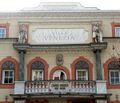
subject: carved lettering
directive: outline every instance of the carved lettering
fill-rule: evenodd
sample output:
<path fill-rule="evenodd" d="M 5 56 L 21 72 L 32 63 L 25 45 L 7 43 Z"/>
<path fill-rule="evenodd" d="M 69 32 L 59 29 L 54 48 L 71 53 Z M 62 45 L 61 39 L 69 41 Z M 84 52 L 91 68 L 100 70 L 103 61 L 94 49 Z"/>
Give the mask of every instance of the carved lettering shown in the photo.
<path fill-rule="evenodd" d="M 67 43 L 65 44 L 76 43 L 86 43 L 86 40 L 88 43 L 88 32 L 83 29 L 38 29 L 34 31 L 31 36 L 32 38 L 33 43 L 42 44 L 63 44 Z"/>

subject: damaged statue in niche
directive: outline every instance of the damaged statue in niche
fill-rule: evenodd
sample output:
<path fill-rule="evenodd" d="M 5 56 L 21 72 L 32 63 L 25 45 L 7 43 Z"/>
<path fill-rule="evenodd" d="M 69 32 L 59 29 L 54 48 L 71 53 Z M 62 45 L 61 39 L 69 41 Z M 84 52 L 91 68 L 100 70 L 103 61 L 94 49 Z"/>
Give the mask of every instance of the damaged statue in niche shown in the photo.
<path fill-rule="evenodd" d="M 100 26 L 102 25 L 99 23 L 95 23 L 93 24 L 92 25 L 92 32 L 93 38 L 93 42 L 100 43 L 98 42 L 102 42 L 102 31 Z"/>
<path fill-rule="evenodd" d="M 19 26 L 19 34 L 18 43 L 27 43 L 27 39 L 29 39 L 27 37 L 28 33 L 28 29 L 26 24 L 22 24 L 20 25 Z"/>

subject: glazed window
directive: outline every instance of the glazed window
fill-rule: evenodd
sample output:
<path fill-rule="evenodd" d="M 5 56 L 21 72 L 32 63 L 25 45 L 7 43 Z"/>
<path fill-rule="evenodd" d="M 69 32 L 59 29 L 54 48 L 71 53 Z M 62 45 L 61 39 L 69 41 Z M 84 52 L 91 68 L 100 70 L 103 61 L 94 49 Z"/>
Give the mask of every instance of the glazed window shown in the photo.
<path fill-rule="evenodd" d="M 111 23 L 112 27 L 112 37 L 120 37 L 120 23 Z"/>
<path fill-rule="evenodd" d="M 109 71 L 109 81 L 111 85 L 119 85 L 120 83 L 120 70 L 119 61 L 115 60 L 117 61 L 111 61 L 113 62 L 109 63 L 108 67 Z"/>
<path fill-rule="evenodd" d="M 7 61 L 3 63 L 2 66 L 2 84 L 13 84 L 14 82 L 14 76 L 15 64 L 14 63 L 10 61 Z"/>
<path fill-rule="evenodd" d="M 86 70 L 76 70 L 76 79 L 79 80 L 88 80 L 88 71 Z"/>
<path fill-rule="evenodd" d="M 39 81 L 40 80 L 44 80 L 44 69 L 45 67 L 43 63 L 39 61 L 36 61 L 31 64 L 32 76 L 32 80 L 34 81 L 35 80 Z"/>
<path fill-rule="evenodd" d="M 6 31 L 7 31 L 5 27 L 0 27 L 0 38 L 5 38 L 6 36 Z"/>
<path fill-rule="evenodd" d="M 110 84 L 116 85 L 114 84 L 120 84 L 120 71 L 118 70 L 110 70 L 109 72 Z"/>
<path fill-rule="evenodd" d="M 3 84 L 9 84 L 14 83 L 14 70 L 3 70 Z"/>
<path fill-rule="evenodd" d="M 115 37 L 120 37 L 120 27 L 115 27 Z"/>
<path fill-rule="evenodd" d="M 32 80 L 43 80 L 43 70 L 32 70 Z"/>
<path fill-rule="evenodd" d="M 83 61 L 80 61 L 75 64 L 76 74 L 76 80 L 88 80 L 88 69 L 89 67 L 87 63 Z"/>

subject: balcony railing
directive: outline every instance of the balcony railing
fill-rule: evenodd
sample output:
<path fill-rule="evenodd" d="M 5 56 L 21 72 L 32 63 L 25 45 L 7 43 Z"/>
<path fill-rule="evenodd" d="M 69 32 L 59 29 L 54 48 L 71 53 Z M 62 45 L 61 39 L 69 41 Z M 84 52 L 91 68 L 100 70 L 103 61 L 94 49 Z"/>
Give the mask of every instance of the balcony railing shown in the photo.
<path fill-rule="evenodd" d="M 40 93 L 53 94 L 65 94 L 70 93 L 68 94 L 72 93 L 70 94 L 79 93 L 95 93 L 96 91 L 96 82 L 94 81 L 76 81 L 68 80 L 62 81 L 58 81 L 54 80 L 56 81 L 29 81 L 25 82 L 25 94 L 35 94 L 39 93 L 40 95 Z"/>

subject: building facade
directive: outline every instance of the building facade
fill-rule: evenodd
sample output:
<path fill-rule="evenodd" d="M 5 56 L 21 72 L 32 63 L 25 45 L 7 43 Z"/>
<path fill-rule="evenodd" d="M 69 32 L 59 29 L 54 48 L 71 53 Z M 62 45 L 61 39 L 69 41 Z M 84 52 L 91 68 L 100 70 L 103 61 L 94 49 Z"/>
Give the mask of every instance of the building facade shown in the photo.
<path fill-rule="evenodd" d="M 90 8 L 81 6 L 79 3 L 41 3 L 38 7 L 32 8 L 26 8 L 18 12 L 0 13 L 0 103 L 120 103 L 120 62 L 119 58 L 120 52 L 120 10 L 100 10 L 96 8 Z"/>

